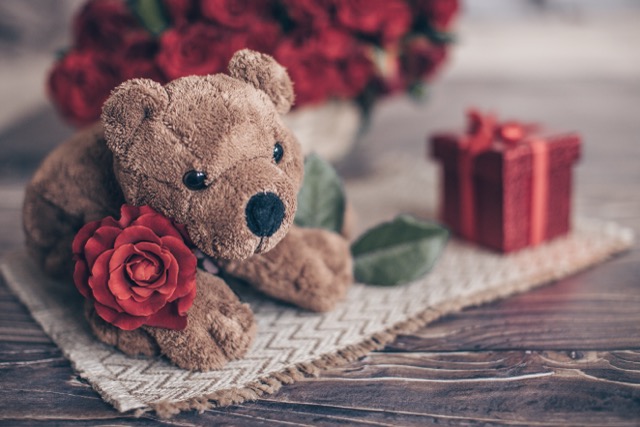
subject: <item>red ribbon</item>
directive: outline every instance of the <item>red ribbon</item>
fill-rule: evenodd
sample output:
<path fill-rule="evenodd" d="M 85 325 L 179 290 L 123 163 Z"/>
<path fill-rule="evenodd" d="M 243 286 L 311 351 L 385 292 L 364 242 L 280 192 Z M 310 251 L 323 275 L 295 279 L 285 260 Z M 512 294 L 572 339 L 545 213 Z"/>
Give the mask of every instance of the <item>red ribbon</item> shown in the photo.
<path fill-rule="evenodd" d="M 474 165 L 475 157 L 482 152 L 488 150 L 497 140 L 509 145 L 526 144 L 532 149 L 532 184 L 531 223 L 529 241 L 530 245 L 536 245 L 544 241 L 547 217 L 547 206 L 549 186 L 549 163 L 548 146 L 544 140 L 531 138 L 530 134 L 539 127 L 535 125 L 524 124 L 514 121 L 498 124 L 496 117 L 492 114 L 482 114 L 475 110 L 469 110 L 468 115 L 468 127 L 466 135 L 462 139 L 461 150 L 459 159 L 461 218 L 460 231 L 462 236 L 469 240 L 475 240 L 477 234 L 476 225 L 475 194 L 473 186 Z"/>

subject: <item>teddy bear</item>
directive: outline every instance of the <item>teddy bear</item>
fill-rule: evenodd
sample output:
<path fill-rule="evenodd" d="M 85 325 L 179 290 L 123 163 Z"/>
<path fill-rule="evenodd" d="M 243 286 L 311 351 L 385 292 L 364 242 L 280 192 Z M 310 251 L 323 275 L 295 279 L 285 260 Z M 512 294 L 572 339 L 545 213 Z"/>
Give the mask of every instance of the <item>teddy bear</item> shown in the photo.
<path fill-rule="evenodd" d="M 294 100 L 293 85 L 285 69 L 270 56 L 247 49 L 236 52 L 229 62 L 228 74 L 182 77 L 163 86 L 149 79 L 128 80 L 115 89 L 103 106 L 101 122 L 83 130 L 55 149 L 43 162 L 27 186 L 22 217 L 28 251 L 47 274 L 56 277 L 70 277 L 74 268 L 72 241 L 83 225 L 110 216 L 117 218 L 122 205 L 147 206 L 183 226 L 192 244 L 217 263 L 223 274 L 213 275 L 199 269 L 195 275 L 196 291 L 185 329 L 177 330 L 145 325 L 133 330 L 123 330 L 105 321 L 88 301 L 84 313 L 96 338 L 130 355 L 163 355 L 181 368 L 202 371 L 217 369 L 246 353 L 257 329 L 251 308 L 240 300 L 222 277 L 238 278 L 270 297 L 313 311 L 329 311 L 343 297 L 353 280 L 352 261 L 347 240 L 340 235 L 326 230 L 296 227 L 293 223 L 297 195 L 303 178 L 303 155 L 293 133 L 284 125 L 281 116 L 289 111 Z"/>

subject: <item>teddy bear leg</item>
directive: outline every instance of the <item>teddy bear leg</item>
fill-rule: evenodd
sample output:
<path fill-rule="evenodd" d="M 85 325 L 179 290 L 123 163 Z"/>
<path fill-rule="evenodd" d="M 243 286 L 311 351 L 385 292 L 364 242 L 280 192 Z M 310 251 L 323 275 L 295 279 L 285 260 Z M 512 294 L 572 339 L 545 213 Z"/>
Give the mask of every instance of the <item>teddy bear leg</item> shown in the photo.
<path fill-rule="evenodd" d="M 247 304 L 241 303 L 236 295 L 221 278 L 198 270 L 197 277 L 197 294 L 193 305 L 189 311 L 187 327 L 181 331 L 150 327 L 142 327 L 146 332 L 154 338 L 161 352 L 179 367 L 190 370 L 205 371 L 222 368 L 228 361 L 242 357 L 247 351 L 255 335 L 256 327 L 252 311 Z"/>
<path fill-rule="evenodd" d="M 159 354 L 159 349 L 154 339 L 147 333 L 141 329 L 130 331 L 123 330 L 106 322 L 101 318 L 97 314 L 92 303 L 85 300 L 85 315 L 94 334 L 99 340 L 107 344 L 114 346 L 129 355 L 134 356 L 142 355 L 147 356 L 153 356 Z"/>
<path fill-rule="evenodd" d="M 244 261 L 228 261 L 221 264 L 226 273 L 246 281 L 259 290 L 273 297 L 313 311 L 327 311 L 333 308 L 345 295 L 348 288 L 353 281 L 353 272 L 352 259 L 348 242 L 341 236 L 326 230 L 301 228 L 293 226 L 283 240 L 273 249 L 267 253 L 255 255 Z"/>

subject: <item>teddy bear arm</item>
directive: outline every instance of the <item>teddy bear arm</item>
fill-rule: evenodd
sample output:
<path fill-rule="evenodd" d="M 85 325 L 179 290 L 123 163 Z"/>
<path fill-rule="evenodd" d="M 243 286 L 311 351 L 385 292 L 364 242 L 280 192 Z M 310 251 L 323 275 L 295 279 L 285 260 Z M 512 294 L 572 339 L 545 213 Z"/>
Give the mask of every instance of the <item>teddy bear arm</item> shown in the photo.
<path fill-rule="evenodd" d="M 342 236 L 325 230 L 301 228 L 293 226 L 286 237 L 272 250 L 264 254 L 255 255 L 245 261 L 225 261 L 221 266 L 227 274 L 243 280 L 262 292 L 277 299 L 292 303 L 306 309 L 319 312 L 331 310 L 345 295 L 348 288 L 353 281 L 352 260 L 348 243 Z"/>
<path fill-rule="evenodd" d="M 178 366 L 187 370 L 206 371 L 222 368 L 228 361 L 237 359 L 245 355 L 256 333 L 256 327 L 253 314 L 248 305 L 240 302 L 237 296 L 220 277 L 198 270 L 197 277 L 197 292 L 193 306 L 189 309 L 187 327 L 180 331 L 145 326 L 141 328 L 154 339 L 162 353 Z"/>
<path fill-rule="evenodd" d="M 124 201 L 122 194 L 113 176 L 112 157 L 104 143 L 100 126 L 96 125 L 81 132 L 73 138 L 56 148 L 44 161 L 27 187 L 23 207 L 23 223 L 27 247 L 30 253 L 49 275 L 60 278 L 68 278 L 73 272 L 71 244 L 76 233 L 85 223 L 103 218 L 116 213 Z"/>
<path fill-rule="evenodd" d="M 34 187 L 29 186 L 25 194 L 23 218 L 23 223 L 27 248 L 32 257 L 36 260 L 48 275 L 60 278 L 69 277 L 73 271 L 73 262 L 71 254 L 71 243 L 76 232 L 83 224 L 81 218 L 68 214 L 65 210 L 49 200 Z"/>

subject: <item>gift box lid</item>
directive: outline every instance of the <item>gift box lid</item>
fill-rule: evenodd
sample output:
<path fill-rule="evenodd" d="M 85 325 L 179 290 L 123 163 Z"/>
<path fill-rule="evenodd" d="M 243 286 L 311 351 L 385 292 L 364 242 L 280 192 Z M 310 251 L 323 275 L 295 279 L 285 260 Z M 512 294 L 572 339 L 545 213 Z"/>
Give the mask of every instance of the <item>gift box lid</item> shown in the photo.
<path fill-rule="evenodd" d="M 528 173 L 531 167 L 532 148 L 527 142 L 506 143 L 496 138 L 487 149 L 476 155 L 474 163 L 474 175 L 493 181 L 502 180 L 507 170 L 514 172 Z M 568 133 L 549 136 L 540 136 L 537 132 L 534 139 L 545 141 L 549 148 L 549 160 L 551 169 L 569 167 L 580 158 L 581 138 L 577 133 Z M 442 162 L 445 169 L 457 172 L 461 156 L 464 150 L 465 142 L 465 135 L 453 132 L 436 133 L 430 138 L 429 153 L 431 157 Z"/>

